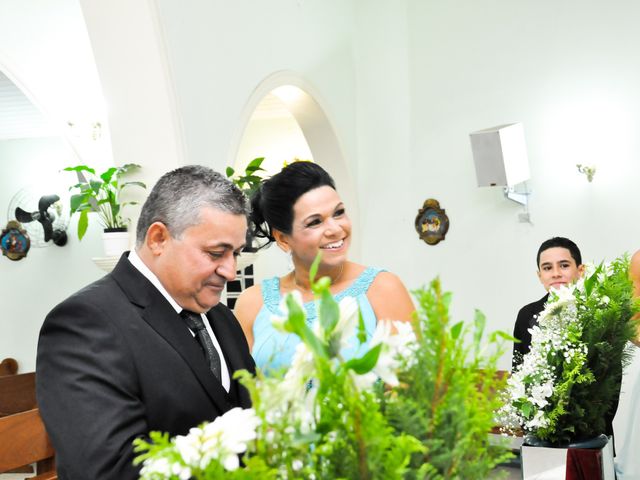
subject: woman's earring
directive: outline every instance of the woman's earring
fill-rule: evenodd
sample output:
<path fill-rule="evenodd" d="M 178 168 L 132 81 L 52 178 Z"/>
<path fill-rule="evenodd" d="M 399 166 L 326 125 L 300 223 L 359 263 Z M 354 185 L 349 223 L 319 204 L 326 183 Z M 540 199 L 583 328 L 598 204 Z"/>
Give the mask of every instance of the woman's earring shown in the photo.
<path fill-rule="evenodd" d="M 294 270 L 295 268 L 292 258 L 292 254 L 291 251 L 287 251 L 289 252 L 286 252 L 287 256 L 287 266 L 288 270 Z"/>

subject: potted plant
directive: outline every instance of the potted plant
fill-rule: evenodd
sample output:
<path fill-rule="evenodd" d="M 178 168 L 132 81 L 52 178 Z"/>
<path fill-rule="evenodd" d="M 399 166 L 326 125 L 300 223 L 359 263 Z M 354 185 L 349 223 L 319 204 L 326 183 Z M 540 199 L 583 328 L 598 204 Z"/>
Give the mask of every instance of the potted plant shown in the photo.
<path fill-rule="evenodd" d="M 69 188 L 76 191 L 70 198 L 70 214 L 79 213 L 77 232 L 80 241 L 85 236 L 88 226 L 90 212 L 96 212 L 104 231 L 105 251 L 106 256 L 117 255 L 128 247 L 128 226 L 130 219 L 122 217 L 122 208 L 128 205 L 134 205 L 138 203 L 134 201 L 121 201 L 121 194 L 126 188 L 134 186 L 146 188 L 144 182 L 134 181 L 122 181 L 122 177 L 140 168 L 138 164 L 126 164 L 119 167 L 111 167 L 99 174 L 92 168 L 86 165 L 80 165 L 66 168 L 63 170 L 76 172 L 79 182 Z M 121 246 L 113 246 L 111 239 L 117 238 Z"/>
<path fill-rule="evenodd" d="M 636 321 L 632 320 L 637 308 L 633 301 L 628 258 L 624 257 L 615 260 L 608 265 L 587 266 L 585 278 L 570 286 L 551 291 L 548 302 L 532 332 L 531 350 L 512 374 L 504 394 L 504 405 L 498 412 L 498 420 L 510 433 L 522 427 L 525 434 L 525 445 L 522 450 L 523 478 L 540 473 L 541 458 L 556 458 L 555 449 L 560 463 L 548 466 L 569 472 L 575 462 L 584 461 L 573 453 L 576 449 L 594 449 L 594 455 L 600 455 L 610 475 L 613 468 L 610 445 L 605 434 L 606 421 L 618 399 L 622 370 L 630 362 L 631 344 L 627 342 L 634 338 Z M 590 478 L 599 478 L 600 474 L 595 473 Z"/>
<path fill-rule="evenodd" d="M 380 321 L 370 342 L 366 346 L 357 301 L 349 296 L 337 304 L 330 291 L 330 281 L 327 276 L 314 282 L 318 261 L 311 268 L 310 278 L 318 306 L 318 318 L 313 326 L 308 323 L 300 294 L 288 294 L 281 307 L 281 316 L 275 314 L 271 320 L 280 330 L 296 334 L 301 340 L 289 370 L 281 375 L 267 376 L 260 372 L 254 377 L 246 372 L 239 374 L 252 397 L 253 409 L 235 408 L 211 422 L 190 429 L 189 433 L 171 438 L 168 433 L 150 432 L 149 439 L 137 438 L 134 442 L 137 464 L 142 464 L 141 480 L 169 480 L 188 477 L 197 480 L 305 479 L 403 480 L 440 478 L 474 480 L 487 479 L 496 465 L 511 455 L 504 445 L 491 445 L 488 434 L 493 423 L 492 410 L 496 403 L 491 392 L 501 384 L 496 375 L 496 365 L 503 343 L 498 333 L 489 337 L 486 348 L 496 354 L 484 352 L 484 317 L 478 313 L 473 326 L 450 322 L 448 309 L 450 294 L 442 291 L 437 280 L 428 288 L 415 292 L 420 306 L 413 323 Z M 362 355 L 346 360 L 339 351 L 351 336 L 357 336 L 362 344 Z"/>
<path fill-rule="evenodd" d="M 261 166 L 265 158 L 263 157 L 259 157 L 252 160 L 245 169 L 244 174 L 236 175 L 235 169 L 230 166 L 226 168 L 226 175 L 249 199 L 257 191 L 264 178 L 256 172 L 266 171 Z"/>
<path fill-rule="evenodd" d="M 249 200 L 259 188 L 264 179 L 259 172 L 265 172 L 261 165 L 265 159 L 264 157 L 258 157 L 250 161 L 242 174 L 237 174 L 234 168 L 230 166 L 226 168 L 226 175 L 245 195 Z M 253 263 L 256 259 L 259 246 L 254 244 L 254 239 L 249 229 L 247 232 L 246 242 L 246 246 L 243 250 L 242 254 L 238 260 L 238 270 L 242 271 Z"/>

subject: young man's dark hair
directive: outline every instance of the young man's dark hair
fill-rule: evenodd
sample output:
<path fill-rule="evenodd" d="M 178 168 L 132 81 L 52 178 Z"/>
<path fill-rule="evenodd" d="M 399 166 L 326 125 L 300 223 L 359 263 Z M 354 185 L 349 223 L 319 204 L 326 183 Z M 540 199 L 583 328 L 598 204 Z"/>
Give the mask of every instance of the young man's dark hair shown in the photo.
<path fill-rule="evenodd" d="M 574 242 L 567 238 L 563 237 L 552 237 L 541 244 L 538 250 L 536 260 L 536 266 L 539 267 L 540 265 L 540 259 L 541 253 L 548 249 L 555 247 L 560 247 L 565 248 L 569 251 L 577 266 L 582 265 L 582 260 L 581 253 L 578 247 Z"/>

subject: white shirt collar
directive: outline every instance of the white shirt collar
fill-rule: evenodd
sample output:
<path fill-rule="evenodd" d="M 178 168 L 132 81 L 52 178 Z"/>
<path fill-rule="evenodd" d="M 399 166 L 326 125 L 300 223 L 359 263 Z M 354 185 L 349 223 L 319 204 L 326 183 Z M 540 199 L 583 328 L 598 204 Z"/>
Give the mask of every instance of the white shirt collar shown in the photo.
<path fill-rule="evenodd" d="M 135 250 L 131 250 L 129 254 L 128 259 L 133 266 L 146 278 L 150 281 L 167 300 L 179 315 L 183 309 L 172 297 L 166 290 L 158 278 L 144 263 Z M 205 314 L 201 314 L 207 331 L 212 339 L 215 347 L 220 357 L 221 363 L 221 371 L 222 375 L 221 382 L 226 391 L 229 392 L 230 388 L 231 378 L 222 349 L 215 334 L 212 329 L 208 318 Z M 189 330 L 193 336 L 195 333 Z"/>
<path fill-rule="evenodd" d="M 167 300 L 175 310 L 179 314 L 183 309 L 166 290 L 158 278 L 146 265 L 139 256 L 135 250 L 131 250 L 128 257 L 130 262 L 144 277 L 148 279 Z"/>

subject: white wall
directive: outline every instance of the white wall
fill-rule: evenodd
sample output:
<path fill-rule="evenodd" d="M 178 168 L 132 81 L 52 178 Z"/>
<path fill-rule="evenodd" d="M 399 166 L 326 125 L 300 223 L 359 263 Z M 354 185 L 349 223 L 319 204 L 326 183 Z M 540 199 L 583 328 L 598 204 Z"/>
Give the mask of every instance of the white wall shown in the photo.
<path fill-rule="evenodd" d="M 232 141 L 244 127 L 240 120 L 247 100 L 263 79 L 280 70 L 297 71 L 314 89 L 336 131 L 357 184 L 361 224 L 358 229 L 363 263 L 384 266 L 399 274 L 412 289 L 440 274 L 446 289 L 454 291 L 454 317 L 471 319 L 476 306 L 486 313 L 491 327 L 511 331 L 518 308 L 544 294 L 535 276 L 535 253 L 540 242 L 553 235 L 571 236 L 581 247 L 586 260 L 600 260 L 639 248 L 640 228 L 634 206 L 639 204 L 640 146 L 634 133 L 639 129 L 640 64 L 639 57 L 640 31 L 636 27 L 640 6 L 633 0 L 542 2 L 410 0 L 288 0 L 256 1 L 195 0 L 187 4 L 164 0 L 135 2 L 82 0 L 112 120 L 114 155 L 124 161 L 136 161 L 149 168 L 147 180 L 181 163 L 199 163 L 222 169 L 233 161 Z M 518 223 L 519 206 L 504 199 L 498 189 L 477 188 L 468 137 L 470 131 L 515 121 L 524 122 L 532 174 L 531 214 L 534 225 Z M 437 246 L 426 246 L 414 230 L 413 221 L 425 198 L 437 198 L 452 220 L 448 238 Z M 598 171 L 591 185 L 575 168 L 576 163 L 597 163 Z"/>
<path fill-rule="evenodd" d="M 24 92 L 63 133 L 68 121 L 78 125 L 86 125 L 98 122 L 103 123 L 103 134 L 108 135 L 104 103 L 88 37 L 78 0 L 0 0 L 0 67 L 9 78 L 21 88 Z"/>
<path fill-rule="evenodd" d="M 129 163 L 141 164 L 143 168 L 139 176 L 151 185 L 164 173 L 183 164 L 196 162 L 185 162 L 184 147 L 179 113 L 176 108 L 173 86 L 165 52 L 161 27 L 158 23 L 155 6 L 153 0 L 113 0 L 105 3 L 100 0 L 79 0 L 87 27 L 108 110 L 114 163 L 118 165 Z"/>
<path fill-rule="evenodd" d="M 61 134 L 68 135 L 69 143 L 60 137 L 4 141 L 0 143 L 0 227 L 4 228 L 9 216 L 7 210 L 11 198 L 21 188 L 37 183 L 49 184 L 63 167 L 96 160 L 105 161 L 109 157 L 108 130 L 99 82 L 78 0 L 0 0 L 0 69 L 21 88 L 24 92 L 60 130 Z M 102 249 L 98 230 L 91 227 L 83 242 L 79 244 L 73 229 L 76 224 L 74 218 L 66 247 L 32 248 L 26 258 L 15 262 L 0 257 L 0 276 L 4 284 L 0 294 L 0 359 L 9 356 L 17 358 L 21 372 L 34 371 L 37 335 L 46 314 L 54 305 L 79 288 L 104 274 L 89 260 L 93 256 L 100 256 Z M 88 147 L 86 140 L 65 129 L 69 120 L 82 129 L 96 121 L 103 123 L 102 133 L 107 142 L 100 152 Z M 89 153 L 92 157 L 79 159 L 77 154 Z"/>
<path fill-rule="evenodd" d="M 235 162 L 229 165 L 234 167 L 237 175 L 243 173 L 248 163 L 255 158 L 264 157 L 262 167 L 267 171 L 262 174 L 269 176 L 280 171 L 286 161 L 290 163 L 296 158 L 312 160 L 312 154 L 298 123 L 292 115 L 282 117 L 252 119 L 247 126 L 240 144 Z"/>
<path fill-rule="evenodd" d="M 26 257 L 18 261 L 11 261 L 5 256 L 0 257 L 0 277 L 2 281 L 0 292 L 0 358 L 12 357 L 18 360 L 20 372 L 35 371 L 35 358 L 38 334 L 46 314 L 58 303 L 75 291 L 104 274 L 89 259 L 100 254 L 102 247 L 99 228 L 92 225 L 83 241 L 79 242 L 75 233 L 77 219 L 73 218 L 68 231 L 68 245 L 61 247 L 53 245 L 42 248 L 31 248 Z M 56 193 L 61 196 L 65 195 L 70 173 L 60 173 L 61 169 L 73 162 L 74 154 L 66 142 L 59 138 L 44 138 L 0 141 L 0 163 L 3 167 L 3 173 L 0 177 L 0 229 L 4 229 L 9 216 L 8 208 L 12 198 L 20 189 L 28 188 L 38 195 Z"/>
<path fill-rule="evenodd" d="M 581 247 L 585 260 L 601 261 L 640 248 L 640 225 L 634 218 L 640 195 L 636 179 L 640 178 L 640 147 L 635 133 L 640 127 L 639 97 L 640 93 L 640 63 L 636 47 L 640 40 L 640 33 L 633 20 L 640 16 L 640 5 L 633 1 L 601 2 L 514 2 L 470 0 L 458 3 L 413 1 L 409 3 L 411 95 L 411 203 L 397 207 L 402 211 L 419 208 L 426 197 L 437 198 L 450 217 L 451 227 L 446 241 L 432 248 L 414 239 L 411 243 L 412 258 L 405 259 L 402 274 L 409 284 L 416 285 L 439 273 L 446 287 L 454 291 L 458 314 L 470 319 L 473 306 L 485 311 L 493 327 L 511 331 L 518 308 L 541 297 L 544 293 L 535 276 L 535 252 L 542 241 L 554 235 L 570 236 Z M 469 131 L 522 120 L 528 145 L 532 191 L 530 201 L 533 225 L 518 223 L 517 214 L 522 209 L 503 198 L 499 189 L 477 188 L 468 137 Z M 576 171 L 575 163 L 597 164 L 598 170 L 592 184 Z"/>
<path fill-rule="evenodd" d="M 637 129 L 638 113 L 628 106 L 638 104 L 637 34 L 632 21 L 640 7 L 629 0 L 603 6 L 598 2 L 541 3 L 409 1 L 281 1 L 191 2 L 189 8 L 167 0 L 157 0 L 160 40 L 167 48 L 169 69 L 175 90 L 176 110 L 184 133 L 186 161 L 206 164 L 221 169 L 234 162 L 231 141 L 244 127 L 239 118 L 255 86 L 278 70 L 296 71 L 313 85 L 335 128 L 357 184 L 362 224 L 357 233 L 362 247 L 361 261 L 386 267 L 398 273 L 412 289 L 440 274 L 445 288 L 455 291 L 454 316 L 470 319 L 476 306 L 487 314 L 491 327 L 511 331 L 517 309 L 543 295 L 535 274 L 535 253 L 540 242 L 553 235 L 571 236 L 582 247 L 585 259 L 598 261 L 637 248 L 638 226 L 631 207 L 640 195 L 632 180 L 638 177 L 638 143 L 631 134 Z M 524 122 L 532 173 L 531 217 L 534 225 L 518 223 L 519 206 L 504 199 L 499 189 L 477 188 L 468 137 L 470 131 L 514 121 Z M 412 223 L 425 198 L 437 198 L 452 220 L 447 239 L 435 247 L 420 241 Z M 598 163 L 596 178 L 590 185 L 575 169 L 575 163 Z M 124 93 L 114 91 L 116 101 Z"/>
<path fill-rule="evenodd" d="M 333 122 L 349 158 L 355 160 L 354 120 L 354 76 L 352 42 L 353 7 L 350 2 L 335 0 L 300 2 L 296 0 L 275 0 L 267 2 L 244 0 L 229 2 L 221 0 L 202 0 L 190 2 L 189 7 L 171 0 L 157 0 L 158 4 L 185 133 L 189 161 L 209 165 L 222 171 L 226 165 L 234 164 L 236 152 L 230 150 L 230 140 L 246 127 L 239 120 L 252 91 L 267 77 L 280 70 L 294 71 L 310 81 L 323 96 L 319 100 Z"/>

